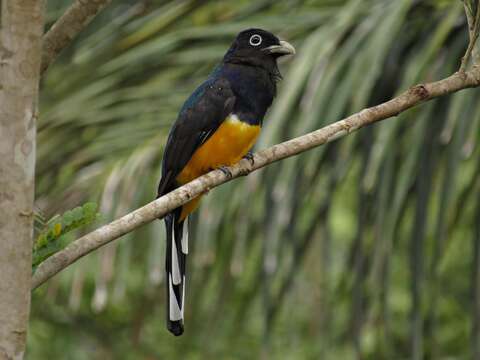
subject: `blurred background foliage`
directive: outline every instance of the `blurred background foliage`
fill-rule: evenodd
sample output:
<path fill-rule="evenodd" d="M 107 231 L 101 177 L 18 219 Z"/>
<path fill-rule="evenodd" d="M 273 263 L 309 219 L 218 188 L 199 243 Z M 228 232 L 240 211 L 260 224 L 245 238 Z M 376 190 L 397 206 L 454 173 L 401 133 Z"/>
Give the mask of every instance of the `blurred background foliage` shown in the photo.
<path fill-rule="evenodd" d="M 276 359 L 480 359 L 480 113 L 479 90 L 467 90 L 414 108 L 392 119 L 215 189 L 206 197 L 191 224 L 192 233 L 185 335 L 175 339 L 164 328 L 164 225 L 158 220 L 84 258 L 34 293 L 28 359 L 249 359 L 261 357 Z M 62 55 L 43 77 L 38 137 L 37 207 L 47 218 L 90 201 L 97 202 L 105 222 L 153 200 L 160 171 L 161 156 L 169 128 L 182 103 L 219 61 L 237 32 L 249 27 L 263 27 L 294 43 L 298 55 L 281 63 L 284 76 L 275 104 L 267 116 L 259 147 L 264 147 L 318 128 L 363 108 L 386 100 L 415 83 L 443 78 L 457 70 L 469 39 L 462 4 L 459 0 L 310 0 L 206 1 L 115 0 Z M 47 17 L 50 24 L 64 11 L 71 1 L 49 0 Z"/>

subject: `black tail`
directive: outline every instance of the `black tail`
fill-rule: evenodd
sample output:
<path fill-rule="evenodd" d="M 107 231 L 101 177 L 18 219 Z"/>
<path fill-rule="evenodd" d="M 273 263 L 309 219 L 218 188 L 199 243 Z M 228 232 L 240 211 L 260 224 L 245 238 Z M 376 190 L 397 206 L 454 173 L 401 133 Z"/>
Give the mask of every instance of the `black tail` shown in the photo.
<path fill-rule="evenodd" d="M 166 249 L 166 287 L 167 309 L 167 329 L 176 336 L 182 335 L 184 331 L 185 284 L 186 262 L 186 256 L 188 252 L 188 221 L 179 221 L 181 208 L 169 214 L 165 218 L 167 244 Z"/>

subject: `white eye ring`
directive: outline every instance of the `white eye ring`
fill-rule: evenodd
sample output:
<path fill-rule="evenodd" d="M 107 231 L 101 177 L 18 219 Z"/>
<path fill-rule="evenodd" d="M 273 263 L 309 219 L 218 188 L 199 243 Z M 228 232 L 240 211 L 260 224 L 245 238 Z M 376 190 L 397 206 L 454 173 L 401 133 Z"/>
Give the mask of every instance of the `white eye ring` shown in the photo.
<path fill-rule="evenodd" d="M 251 36 L 249 40 L 250 45 L 255 46 L 257 46 L 261 44 L 262 42 L 262 37 L 260 35 L 256 34 L 255 34 Z"/>

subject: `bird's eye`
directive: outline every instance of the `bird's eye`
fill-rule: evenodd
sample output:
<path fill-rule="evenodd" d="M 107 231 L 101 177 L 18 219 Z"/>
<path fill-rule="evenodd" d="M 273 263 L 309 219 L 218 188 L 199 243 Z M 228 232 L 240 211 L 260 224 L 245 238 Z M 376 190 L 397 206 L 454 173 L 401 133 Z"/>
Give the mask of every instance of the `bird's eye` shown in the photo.
<path fill-rule="evenodd" d="M 262 42 L 262 37 L 260 35 L 256 34 L 255 34 L 251 36 L 249 40 L 250 45 L 255 46 L 257 46 L 261 44 Z"/>

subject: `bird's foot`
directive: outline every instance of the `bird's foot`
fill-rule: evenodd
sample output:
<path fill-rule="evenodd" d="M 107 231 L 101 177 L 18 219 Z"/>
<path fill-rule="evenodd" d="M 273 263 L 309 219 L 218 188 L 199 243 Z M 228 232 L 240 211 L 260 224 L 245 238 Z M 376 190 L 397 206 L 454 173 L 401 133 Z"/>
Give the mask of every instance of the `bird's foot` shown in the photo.
<path fill-rule="evenodd" d="M 253 166 L 255 164 L 254 157 L 253 153 L 250 151 L 248 151 L 246 155 L 243 158 L 248 160 L 251 164 Z"/>
<path fill-rule="evenodd" d="M 232 172 L 230 171 L 229 167 L 225 166 L 222 166 L 218 167 L 218 170 L 222 171 L 227 177 L 229 179 L 231 179 L 233 176 Z"/>

